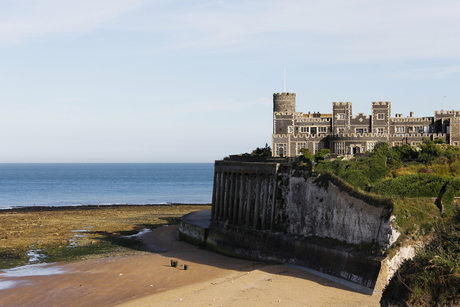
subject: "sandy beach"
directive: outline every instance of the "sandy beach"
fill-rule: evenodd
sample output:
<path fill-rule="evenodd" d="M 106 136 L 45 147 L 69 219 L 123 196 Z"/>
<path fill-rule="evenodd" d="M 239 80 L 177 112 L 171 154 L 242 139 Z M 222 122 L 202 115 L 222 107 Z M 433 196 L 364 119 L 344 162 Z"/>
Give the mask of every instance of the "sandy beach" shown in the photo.
<path fill-rule="evenodd" d="M 73 263 L 49 265 L 45 267 L 61 271 L 60 274 L 29 276 L 14 276 L 14 274 L 0 274 L 0 285 L 14 285 L 0 291 L 0 306 L 115 306 L 126 307 L 149 306 L 251 306 L 379 306 L 380 295 L 369 296 L 355 292 L 343 286 L 301 270 L 280 265 L 270 265 L 246 260 L 231 258 L 207 251 L 178 240 L 178 226 L 167 226 L 144 234 L 140 237 L 149 248 L 148 252 L 127 256 L 81 261 Z M 171 260 L 178 260 L 179 267 L 170 267 Z M 188 265 L 185 271 L 183 264 Z"/>

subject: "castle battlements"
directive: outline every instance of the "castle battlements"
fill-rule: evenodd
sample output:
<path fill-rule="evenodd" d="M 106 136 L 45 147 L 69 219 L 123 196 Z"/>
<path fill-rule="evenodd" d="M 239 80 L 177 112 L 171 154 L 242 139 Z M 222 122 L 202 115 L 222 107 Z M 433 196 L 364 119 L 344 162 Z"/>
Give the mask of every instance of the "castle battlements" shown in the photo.
<path fill-rule="evenodd" d="M 364 115 L 364 113 L 358 113 L 358 115 L 352 116 L 351 119 L 358 119 L 362 118 L 366 119 L 370 119 L 370 116 Z"/>
<path fill-rule="evenodd" d="M 292 136 L 292 139 L 301 140 L 314 140 L 316 139 L 321 140 L 329 136 L 330 135 L 324 134 L 308 135 L 308 134 L 306 135 L 296 135 Z"/>
<path fill-rule="evenodd" d="M 276 97 L 285 97 L 287 96 L 296 98 L 294 97 L 296 97 L 296 93 L 282 92 L 280 93 L 275 93 L 273 94 L 275 98 Z"/>
<path fill-rule="evenodd" d="M 325 123 L 330 122 L 332 118 L 321 118 L 309 117 L 307 118 L 303 117 L 299 117 L 295 119 L 299 122 L 305 123 L 309 123 L 313 122 L 315 123 L 319 122 L 323 122 Z"/>
<path fill-rule="evenodd" d="M 395 118 L 390 118 L 390 121 L 395 122 L 420 122 L 433 121 L 433 117 L 393 117 Z"/>
<path fill-rule="evenodd" d="M 336 106 L 347 106 L 353 104 L 350 102 L 333 102 L 333 105 Z"/>
<path fill-rule="evenodd" d="M 331 134 L 330 137 L 335 139 L 348 138 L 378 138 L 379 140 L 381 139 L 389 136 L 389 134 L 369 133 L 339 133 L 337 134 Z"/>
<path fill-rule="evenodd" d="M 374 106 L 390 106 L 391 104 L 391 102 L 387 101 L 373 101 L 372 104 Z"/>
<path fill-rule="evenodd" d="M 274 112 L 275 117 L 277 115 L 285 116 L 290 115 L 294 115 L 294 113 L 292 112 Z"/>
<path fill-rule="evenodd" d="M 451 111 L 441 110 L 439 111 L 435 111 L 435 115 L 447 115 L 460 116 L 460 111 L 450 110 Z"/>

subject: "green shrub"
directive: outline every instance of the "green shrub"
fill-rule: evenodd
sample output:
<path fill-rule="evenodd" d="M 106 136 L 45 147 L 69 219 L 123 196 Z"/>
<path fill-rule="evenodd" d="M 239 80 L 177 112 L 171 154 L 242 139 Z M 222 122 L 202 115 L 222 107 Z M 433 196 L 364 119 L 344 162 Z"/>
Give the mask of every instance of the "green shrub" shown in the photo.
<path fill-rule="evenodd" d="M 266 142 L 265 147 L 258 147 L 254 150 L 252 151 L 251 155 L 260 156 L 272 156 L 272 153 L 271 148 Z"/>
<path fill-rule="evenodd" d="M 414 259 L 406 261 L 403 264 L 390 281 L 382 295 L 381 304 L 385 306 L 457 306 L 460 302 L 460 215 L 457 210 L 456 216 L 449 222 L 438 224 L 436 233 L 432 241 L 422 250 L 418 252 Z"/>
<path fill-rule="evenodd" d="M 420 173 L 418 174 L 408 175 L 385 180 L 374 186 L 371 190 L 372 193 L 388 196 L 397 196 L 413 198 L 416 197 L 436 197 L 441 200 L 444 205 L 451 205 L 455 197 L 460 195 L 460 179 L 449 177 L 442 177 L 434 174 Z"/>

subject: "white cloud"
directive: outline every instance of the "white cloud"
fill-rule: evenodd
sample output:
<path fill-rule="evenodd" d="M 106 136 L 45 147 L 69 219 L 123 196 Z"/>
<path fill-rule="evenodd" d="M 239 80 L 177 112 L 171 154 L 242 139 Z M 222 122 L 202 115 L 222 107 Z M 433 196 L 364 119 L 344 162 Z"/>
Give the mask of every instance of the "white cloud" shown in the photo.
<path fill-rule="evenodd" d="M 97 28 L 154 32 L 166 39 L 156 39 L 151 51 L 162 52 L 172 50 L 217 50 L 227 52 L 250 50 L 265 52 L 274 49 L 292 56 L 305 55 L 306 61 L 337 62 L 437 58 L 457 58 L 460 54 L 460 42 L 457 38 L 460 33 L 460 2 L 453 0 L 428 1 L 368 0 L 321 0 L 300 1 L 296 0 L 196 1 L 98 0 L 63 1 L 59 0 L 31 0 L 27 1 L 7 1 L 0 6 L 0 43 L 20 42 L 30 37 L 38 37 L 53 34 L 81 33 Z"/>
<path fill-rule="evenodd" d="M 6 1 L 0 4 L 0 10 L 3 12 L 0 16 L 0 43 L 18 43 L 28 38 L 61 33 L 81 33 L 92 29 L 124 13 L 135 9 L 146 0 L 81 0 L 77 1 L 47 0 L 30 0 L 26 1 Z"/>
<path fill-rule="evenodd" d="M 237 46 L 247 49 L 258 48 L 262 49 L 277 48 L 293 53 L 297 50 L 317 58 L 335 59 L 339 61 L 360 61 L 452 57 L 457 58 L 460 53 L 460 43 L 457 39 L 460 29 L 460 2 L 450 0 L 431 2 L 386 0 L 382 1 L 353 0 L 349 1 L 336 0 L 322 1 L 235 1 L 229 4 L 223 3 L 205 6 L 201 3 L 190 5 L 168 6 L 159 7 L 149 25 L 144 21 L 132 23 L 151 30 L 167 32 L 175 49 L 233 49 Z"/>

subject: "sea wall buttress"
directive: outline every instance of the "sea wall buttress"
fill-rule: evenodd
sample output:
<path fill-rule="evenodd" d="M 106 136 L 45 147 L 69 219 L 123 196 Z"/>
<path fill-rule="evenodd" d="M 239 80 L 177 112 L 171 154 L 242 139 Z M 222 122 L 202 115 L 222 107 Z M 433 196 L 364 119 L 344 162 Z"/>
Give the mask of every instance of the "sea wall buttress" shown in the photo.
<path fill-rule="evenodd" d="M 225 161 L 216 161 L 214 178 L 213 203 L 208 227 L 205 233 L 183 224 L 184 239 L 189 239 L 208 249 L 232 256 L 301 266 L 326 275 L 363 293 L 371 294 L 376 287 L 384 258 L 352 247 L 364 244 L 368 246 L 378 245 L 382 249 L 388 249 L 400 235 L 392 226 L 391 206 L 369 195 L 362 195 L 351 188 L 344 188 L 339 179 L 322 175 L 313 174 L 309 164 L 300 165 L 287 160 L 285 164 L 278 161 L 254 162 L 233 158 Z"/>

